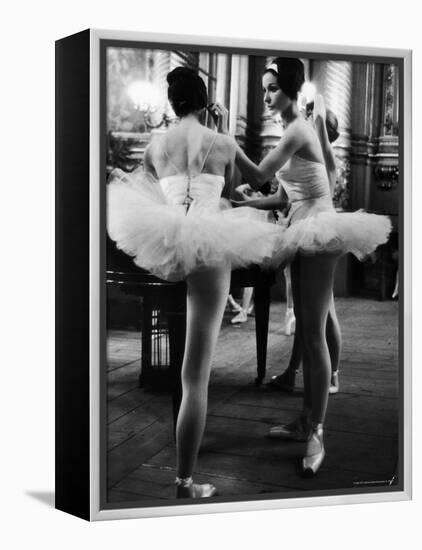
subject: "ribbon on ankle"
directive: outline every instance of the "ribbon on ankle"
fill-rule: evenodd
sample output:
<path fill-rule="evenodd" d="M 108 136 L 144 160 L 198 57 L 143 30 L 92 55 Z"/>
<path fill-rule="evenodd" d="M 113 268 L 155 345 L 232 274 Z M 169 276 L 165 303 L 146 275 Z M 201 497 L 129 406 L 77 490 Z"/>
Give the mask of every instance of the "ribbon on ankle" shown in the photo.
<path fill-rule="evenodd" d="M 186 488 L 190 487 L 193 483 L 193 481 L 192 476 L 185 478 L 181 478 L 177 476 L 176 476 L 175 480 L 175 484 L 178 486 Z"/>

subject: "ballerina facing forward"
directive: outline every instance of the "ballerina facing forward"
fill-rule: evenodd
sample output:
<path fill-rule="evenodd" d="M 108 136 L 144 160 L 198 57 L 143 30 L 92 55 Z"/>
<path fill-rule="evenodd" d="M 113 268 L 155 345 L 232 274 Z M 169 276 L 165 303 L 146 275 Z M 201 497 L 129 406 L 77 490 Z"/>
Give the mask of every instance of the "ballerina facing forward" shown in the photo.
<path fill-rule="evenodd" d="M 321 146 L 330 186 L 331 197 L 333 195 L 337 178 L 336 158 L 331 145 L 339 136 L 337 118 L 333 112 L 325 108 L 323 99 L 321 95 L 316 95 L 315 101 L 306 105 L 306 117 L 312 121 L 316 118 L 315 127 Z M 332 296 L 327 317 L 326 334 L 331 362 L 331 378 L 329 390 L 329 394 L 336 394 L 339 390 L 339 367 L 341 348 L 341 331 L 335 307 L 334 295 Z M 302 347 L 297 333 L 295 333 L 292 350 L 288 366 L 283 373 L 272 377 L 269 384 L 272 388 L 291 393 L 294 389 L 296 375 L 302 361 Z M 287 304 L 292 303 L 290 269 L 288 265 L 284 271 L 286 278 L 286 286 Z M 282 438 L 286 435 L 282 429 L 273 428 L 270 433 L 270 437 Z M 293 306 L 290 311 L 294 320 Z M 290 310 L 287 309 L 286 318 Z"/>
<path fill-rule="evenodd" d="M 182 367 L 182 400 L 176 428 L 177 475 L 176 480 L 176 494 L 177 498 L 213 496 L 217 491 L 212 484 L 193 484 L 192 476 L 206 421 L 208 386 L 211 364 L 229 290 L 231 269 L 270 260 L 281 247 L 282 231 L 275 225 L 266 223 L 255 209 L 232 209 L 222 208 L 221 197 L 229 197 L 236 150 L 236 145 L 233 139 L 209 130 L 200 123 L 200 118 L 207 104 L 207 92 L 204 82 L 193 69 L 177 68 L 168 74 L 168 98 L 180 122 L 163 136 L 153 141 L 145 150 L 144 167 L 130 174 L 115 171 L 108 186 L 108 231 L 117 246 L 133 257 L 137 265 L 164 279 L 174 281 L 185 280 L 187 285 L 187 324 L 185 350 Z"/>
<path fill-rule="evenodd" d="M 265 103 L 271 112 L 281 114 L 285 131 L 278 144 L 257 166 L 238 147 L 236 151 L 236 162 L 247 181 L 257 188 L 276 174 L 281 184 L 279 193 L 270 197 L 238 203 L 238 207 L 246 205 L 262 209 L 280 209 L 282 186 L 285 190 L 291 205 L 288 215 L 288 223 L 283 242 L 285 250 L 289 249 L 292 256 L 291 271 L 296 327 L 303 351 L 304 398 L 302 414 L 293 423 L 272 428 L 272 436 L 277 432 L 283 438 L 306 442 L 305 454 L 302 460 L 302 468 L 305 475 L 314 475 L 318 470 L 324 458 L 323 428 L 327 407 L 331 373 L 331 364 L 326 335 L 327 318 L 332 297 L 335 267 L 339 256 L 350 251 L 361 261 L 379 245 L 387 241 L 392 226 L 389 218 L 363 212 L 347 213 L 337 213 L 333 207 L 329 181 L 320 142 L 315 129 L 300 113 L 297 103 L 297 96 L 304 82 L 304 65 L 298 58 L 278 58 L 263 72 L 262 83 Z M 227 110 L 219 104 L 213 107 L 218 116 L 220 126 L 227 132 Z M 316 114 L 315 124 L 325 125 L 322 112 Z"/>

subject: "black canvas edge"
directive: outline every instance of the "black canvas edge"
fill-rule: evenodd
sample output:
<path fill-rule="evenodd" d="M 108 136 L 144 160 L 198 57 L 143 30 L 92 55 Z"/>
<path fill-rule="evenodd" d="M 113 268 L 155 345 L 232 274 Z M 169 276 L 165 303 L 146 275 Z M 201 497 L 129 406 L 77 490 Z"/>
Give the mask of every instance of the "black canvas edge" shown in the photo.
<path fill-rule="evenodd" d="M 56 89 L 55 94 L 55 150 L 56 266 L 56 346 L 55 371 L 55 508 L 87 520 L 90 520 L 90 369 L 89 250 L 90 206 L 89 196 L 90 184 L 89 173 L 90 163 L 89 133 L 90 129 L 90 31 L 86 30 L 55 42 Z"/>

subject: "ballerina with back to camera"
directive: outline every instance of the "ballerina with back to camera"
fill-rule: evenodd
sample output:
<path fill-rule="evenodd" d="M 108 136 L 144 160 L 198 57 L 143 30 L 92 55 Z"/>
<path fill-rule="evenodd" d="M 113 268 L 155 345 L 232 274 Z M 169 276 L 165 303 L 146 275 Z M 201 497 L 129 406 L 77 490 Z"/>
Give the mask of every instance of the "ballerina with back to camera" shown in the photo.
<path fill-rule="evenodd" d="M 137 265 L 166 280 L 175 281 L 185 280 L 187 285 L 187 325 L 185 349 L 182 367 L 182 400 L 176 428 L 176 449 L 177 459 L 176 496 L 180 498 L 213 496 L 217 491 L 212 484 L 194 484 L 192 478 L 204 429 L 207 409 L 208 385 L 212 360 L 229 290 L 231 269 L 258 263 L 263 264 L 271 261 L 282 246 L 283 231 L 277 226 L 266 223 L 254 208 L 240 209 L 222 208 L 221 197 L 230 197 L 232 175 L 236 152 L 236 145 L 234 139 L 210 130 L 199 122 L 207 103 L 207 91 L 203 80 L 191 69 L 179 67 L 168 74 L 168 98 L 180 122 L 164 135 L 153 140 L 145 151 L 144 168 L 128 174 L 115 170 L 108 186 L 108 231 L 117 246 L 133 257 Z"/>

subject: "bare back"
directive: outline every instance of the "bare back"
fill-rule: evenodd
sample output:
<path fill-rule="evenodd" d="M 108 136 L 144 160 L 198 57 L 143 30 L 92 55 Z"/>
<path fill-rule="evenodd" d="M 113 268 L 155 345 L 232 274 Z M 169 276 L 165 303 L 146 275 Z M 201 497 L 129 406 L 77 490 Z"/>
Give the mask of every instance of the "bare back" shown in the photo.
<path fill-rule="evenodd" d="M 178 174 L 188 173 L 195 175 L 201 172 L 231 178 L 235 154 L 235 143 L 231 138 L 214 132 L 198 124 L 193 126 L 179 126 L 171 130 L 165 135 L 153 141 L 146 151 L 145 158 L 145 169 L 154 173 L 159 179 Z"/>

